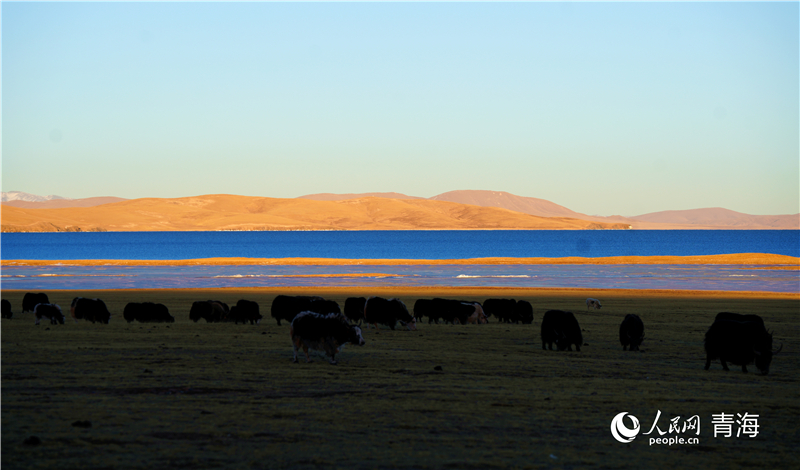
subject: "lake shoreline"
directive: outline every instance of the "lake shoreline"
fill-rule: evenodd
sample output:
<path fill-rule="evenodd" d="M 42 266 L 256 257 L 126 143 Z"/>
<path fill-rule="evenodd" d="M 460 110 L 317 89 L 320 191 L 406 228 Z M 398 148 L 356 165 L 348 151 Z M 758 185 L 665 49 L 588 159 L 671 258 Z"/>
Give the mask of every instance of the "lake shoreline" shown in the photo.
<path fill-rule="evenodd" d="M 457 298 L 579 298 L 625 299 L 768 299 L 800 301 L 800 292 L 795 293 L 760 291 L 689 290 L 667 289 L 623 289 L 535 287 L 475 286 L 259 286 L 257 287 L 169 288 L 155 289 L 151 288 L 93 289 L 80 290 L 81 296 L 89 296 L 113 293 L 118 296 L 128 294 L 155 299 L 170 298 L 177 296 L 193 295 L 198 298 L 293 295 L 317 295 L 327 298 L 365 297 L 374 296 L 386 297 L 421 298 L 446 297 Z M 71 289 L 43 289 L 46 293 L 74 297 L 76 291 Z M 23 289 L 2 289 L 2 294 L 15 297 L 27 291 Z"/>

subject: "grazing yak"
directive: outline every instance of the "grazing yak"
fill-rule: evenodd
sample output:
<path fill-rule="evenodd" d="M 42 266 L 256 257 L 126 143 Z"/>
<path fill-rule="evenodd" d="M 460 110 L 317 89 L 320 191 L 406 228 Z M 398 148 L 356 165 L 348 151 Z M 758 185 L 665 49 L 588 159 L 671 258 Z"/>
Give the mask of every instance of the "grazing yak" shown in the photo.
<path fill-rule="evenodd" d="M 404 324 L 409 330 L 416 331 L 416 320 L 408 311 L 404 303 L 400 300 L 395 298 L 389 299 L 378 297 L 369 297 L 365 303 L 364 316 L 367 323 L 373 325 L 376 329 L 378 323 L 383 324 L 394 330 L 397 323 Z"/>
<path fill-rule="evenodd" d="M 302 348 L 306 356 L 306 363 L 312 362 L 307 351 L 310 349 L 323 351 L 329 358 L 331 364 L 337 364 L 335 356 L 344 344 L 351 343 L 360 346 L 365 344 L 360 327 L 351 325 L 342 313 L 332 313 L 322 314 L 309 311 L 305 311 L 296 315 L 290 324 L 290 334 L 294 353 L 293 358 L 294 363 L 298 362 L 298 349 Z"/>
<path fill-rule="evenodd" d="M 190 312 L 190 320 L 197 322 L 201 319 L 205 319 L 207 323 L 213 323 L 223 321 L 229 314 L 229 306 L 223 302 L 215 300 L 207 300 L 205 301 L 197 301 L 193 302 Z"/>
<path fill-rule="evenodd" d="M 518 300 L 515 306 L 514 314 L 514 318 L 523 324 L 532 324 L 534 319 L 533 310 L 532 306 L 529 301 L 522 300 Z"/>
<path fill-rule="evenodd" d="M 588 298 L 586 299 L 587 311 L 593 309 L 597 310 L 602 308 L 602 306 L 599 300 L 597 299 L 592 298 Z"/>
<path fill-rule="evenodd" d="M 466 324 L 486 324 L 488 321 L 481 305 L 479 302 L 462 301 L 451 301 L 450 305 L 452 313 L 453 323 Z"/>
<path fill-rule="evenodd" d="M 103 301 L 99 299 L 92 299 L 80 297 L 75 297 L 71 303 L 70 312 L 72 317 L 76 322 L 82 319 L 96 323 L 109 324 L 111 315 Z"/>
<path fill-rule="evenodd" d="M 546 351 L 548 345 L 552 351 L 554 342 L 559 351 L 567 350 L 572 351 L 571 345 L 575 344 L 577 352 L 579 351 L 583 341 L 580 325 L 572 312 L 557 310 L 549 310 L 544 315 L 541 326 L 542 349 Z"/>
<path fill-rule="evenodd" d="M 782 345 L 776 350 L 772 350 L 773 335 L 766 330 L 763 319 L 756 315 L 744 315 L 726 312 L 721 312 L 705 334 L 704 344 L 707 357 L 704 369 L 709 370 L 712 360 L 719 359 L 724 370 L 728 372 L 727 362 L 742 366 L 742 371 L 746 374 L 748 364 L 755 363 L 761 374 L 765 375 L 769 373 L 769 368 L 773 356 L 781 351 Z"/>
<path fill-rule="evenodd" d="M 129 323 L 135 321 L 142 323 L 174 323 L 175 319 L 170 315 L 167 307 L 160 303 L 145 302 L 141 303 L 137 303 L 131 302 L 126 305 L 123 312 L 124 319 Z"/>
<path fill-rule="evenodd" d="M 488 322 L 483 308 L 479 302 L 437 298 L 431 299 L 420 299 L 416 301 L 414 308 L 414 317 L 415 321 L 427 316 L 429 323 L 438 323 L 442 319 L 445 323 L 460 324 L 483 324 Z"/>
<path fill-rule="evenodd" d="M 510 323 L 532 324 L 533 320 L 533 309 L 530 302 L 522 300 L 517 301 L 513 299 L 488 299 L 483 303 L 483 308 L 487 318 L 493 316 L 497 317 L 499 322 Z"/>
<path fill-rule="evenodd" d="M 38 325 L 42 319 L 46 319 L 50 321 L 50 324 L 65 324 L 65 317 L 59 305 L 47 303 L 40 303 L 35 306 L 33 311 L 35 318 L 35 325 Z"/>
<path fill-rule="evenodd" d="M 350 297 L 345 300 L 344 310 L 344 314 L 350 322 L 359 322 L 364 320 L 364 309 L 367 299 L 364 297 Z"/>
<path fill-rule="evenodd" d="M 271 316 L 276 319 L 278 325 L 284 320 L 291 322 L 295 316 L 304 311 L 310 311 L 323 314 L 332 313 L 342 313 L 339 305 L 334 301 L 324 299 L 318 296 L 296 296 L 278 295 L 273 301 L 271 308 Z"/>
<path fill-rule="evenodd" d="M 47 294 L 43 293 L 26 293 L 23 298 L 23 302 L 22 309 L 23 313 L 28 311 L 32 312 L 37 304 L 42 303 L 46 304 L 50 303 Z"/>
<path fill-rule="evenodd" d="M 644 338 L 644 326 L 642 321 L 638 315 L 634 314 L 627 314 L 620 325 L 619 332 L 620 341 L 623 346 L 623 350 L 629 349 L 631 351 L 638 351 L 641 344 Z"/>
<path fill-rule="evenodd" d="M 4 318 L 11 319 L 13 315 L 11 303 L 6 299 L 2 299 L 1 303 L 2 305 L 2 313 L 1 317 Z"/>
<path fill-rule="evenodd" d="M 413 309 L 413 315 L 417 322 L 421 322 L 426 315 L 429 319 L 430 324 L 432 320 L 431 312 L 433 308 L 433 299 L 418 299 L 415 303 Z"/>
<path fill-rule="evenodd" d="M 422 310 L 428 317 L 428 323 L 434 323 L 438 324 L 440 319 L 441 320 L 452 323 L 454 318 L 450 305 L 452 301 L 447 299 L 439 298 L 433 298 L 427 303 L 423 304 L 420 306 Z"/>
<path fill-rule="evenodd" d="M 483 308 L 487 318 L 494 316 L 498 319 L 498 322 L 513 323 L 514 313 L 517 301 L 513 299 L 503 299 L 491 298 L 484 301 Z"/>
<path fill-rule="evenodd" d="M 235 306 L 231 307 L 230 311 L 225 321 L 233 321 L 236 325 L 240 322 L 245 325 L 248 321 L 251 325 L 260 323 L 260 320 L 263 318 L 259 311 L 259 306 L 256 302 L 243 299 L 240 299 Z"/>

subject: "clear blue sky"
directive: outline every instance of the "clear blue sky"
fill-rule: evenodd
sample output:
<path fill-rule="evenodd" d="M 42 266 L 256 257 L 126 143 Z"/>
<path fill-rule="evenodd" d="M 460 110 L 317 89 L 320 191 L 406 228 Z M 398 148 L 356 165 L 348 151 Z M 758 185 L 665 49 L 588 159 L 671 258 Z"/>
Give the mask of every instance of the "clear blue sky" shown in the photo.
<path fill-rule="evenodd" d="M 391 191 L 426 197 L 457 189 L 487 189 L 546 199 L 587 214 L 632 216 L 661 210 L 721 207 L 752 214 L 800 213 L 799 3 L 25 3 L 2 2 L 2 190 L 61 196 L 177 197 L 216 193 L 288 198 L 319 192 L 349 193 Z"/>

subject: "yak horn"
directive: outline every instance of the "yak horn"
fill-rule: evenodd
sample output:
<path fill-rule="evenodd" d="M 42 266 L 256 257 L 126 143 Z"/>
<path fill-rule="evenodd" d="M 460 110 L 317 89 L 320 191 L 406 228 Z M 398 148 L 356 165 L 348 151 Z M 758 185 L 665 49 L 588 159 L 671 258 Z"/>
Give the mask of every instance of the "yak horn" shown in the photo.
<path fill-rule="evenodd" d="M 779 353 L 782 349 L 783 345 L 782 342 L 779 347 L 776 351 L 773 352 L 774 355 Z"/>

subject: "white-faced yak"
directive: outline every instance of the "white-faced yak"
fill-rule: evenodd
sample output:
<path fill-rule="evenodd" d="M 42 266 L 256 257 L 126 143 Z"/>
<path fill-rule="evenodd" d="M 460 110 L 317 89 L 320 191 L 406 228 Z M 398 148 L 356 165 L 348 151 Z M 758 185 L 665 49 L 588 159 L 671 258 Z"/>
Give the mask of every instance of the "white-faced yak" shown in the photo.
<path fill-rule="evenodd" d="M 321 314 L 316 312 L 304 311 L 295 316 L 291 323 L 290 330 L 294 354 L 293 362 L 298 363 L 298 349 L 302 348 L 306 356 L 306 362 L 312 362 L 307 351 L 310 349 L 324 351 L 329 358 L 330 364 L 336 364 L 335 356 L 344 344 L 351 343 L 360 346 L 365 344 L 360 327 L 350 324 L 342 313 Z"/>

